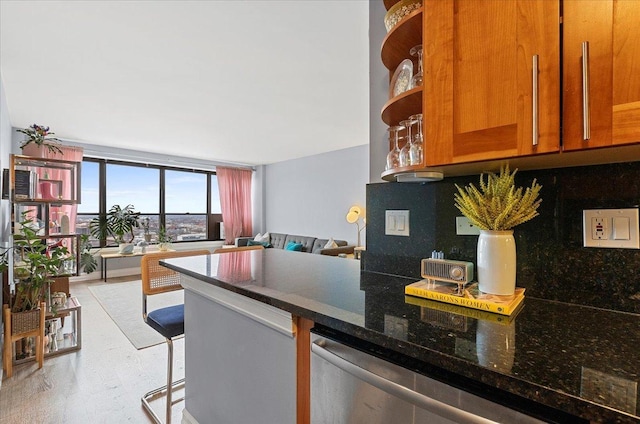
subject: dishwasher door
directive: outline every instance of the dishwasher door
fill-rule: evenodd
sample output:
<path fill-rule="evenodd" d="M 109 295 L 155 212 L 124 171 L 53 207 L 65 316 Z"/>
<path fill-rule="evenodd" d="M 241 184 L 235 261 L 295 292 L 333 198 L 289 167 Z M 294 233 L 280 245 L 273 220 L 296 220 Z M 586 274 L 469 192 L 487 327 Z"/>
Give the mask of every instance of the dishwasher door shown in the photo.
<path fill-rule="evenodd" d="M 311 424 L 383 424 L 390 423 L 398 424 L 503 423 L 543 423 L 534 418 L 432 379 L 317 334 L 311 335 Z"/>

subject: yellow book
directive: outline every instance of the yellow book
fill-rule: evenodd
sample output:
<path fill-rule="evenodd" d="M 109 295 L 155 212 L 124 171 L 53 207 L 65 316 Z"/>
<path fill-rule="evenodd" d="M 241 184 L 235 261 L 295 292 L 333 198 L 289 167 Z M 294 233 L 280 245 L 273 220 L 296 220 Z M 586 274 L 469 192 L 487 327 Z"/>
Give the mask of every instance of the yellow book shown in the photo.
<path fill-rule="evenodd" d="M 462 294 L 458 295 L 458 285 L 431 280 L 422 280 L 405 286 L 405 294 L 434 300 L 455 305 L 496 313 L 503 315 L 511 315 L 523 301 L 525 289 L 517 287 L 514 294 L 510 296 L 496 295 L 480 292 L 477 283 L 472 283 L 464 286 Z"/>
<path fill-rule="evenodd" d="M 421 319 L 426 322 L 431 321 L 431 317 L 435 314 L 440 313 L 453 314 L 464 317 L 472 318 L 478 320 L 484 320 L 507 325 L 511 324 L 521 308 L 522 303 L 518 306 L 512 315 L 508 316 L 482 310 L 475 309 L 437 301 L 429 299 L 406 295 L 405 298 L 405 303 L 415 305 L 421 307 Z"/>

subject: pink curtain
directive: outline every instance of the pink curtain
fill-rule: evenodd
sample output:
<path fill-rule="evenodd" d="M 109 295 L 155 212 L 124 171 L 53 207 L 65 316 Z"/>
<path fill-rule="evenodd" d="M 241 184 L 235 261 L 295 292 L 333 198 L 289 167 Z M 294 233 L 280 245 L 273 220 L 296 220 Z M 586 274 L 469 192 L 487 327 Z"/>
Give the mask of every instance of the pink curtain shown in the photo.
<path fill-rule="evenodd" d="M 252 170 L 248 169 L 221 167 L 216 167 L 216 172 L 218 180 L 220 199 L 225 237 L 225 243 L 230 244 L 234 243 L 236 237 L 245 236 L 251 236 L 253 232 L 252 225 L 251 190 Z"/>

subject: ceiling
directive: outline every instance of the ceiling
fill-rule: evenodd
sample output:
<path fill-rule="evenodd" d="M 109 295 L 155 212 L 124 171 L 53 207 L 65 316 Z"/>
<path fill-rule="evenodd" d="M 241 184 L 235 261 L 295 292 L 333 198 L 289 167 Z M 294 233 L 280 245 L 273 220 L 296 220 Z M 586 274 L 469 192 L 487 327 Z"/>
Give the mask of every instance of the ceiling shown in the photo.
<path fill-rule="evenodd" d="M 273 163 L 369 143 L 368 46 L 368 2 L 362 0 L 230 1 L 0 1 L 0 68 L 12 127 L 24 128 L 34 123 L 49 126 L 61 140 L 150 152 L 165 155 L 253 165 Z"/>

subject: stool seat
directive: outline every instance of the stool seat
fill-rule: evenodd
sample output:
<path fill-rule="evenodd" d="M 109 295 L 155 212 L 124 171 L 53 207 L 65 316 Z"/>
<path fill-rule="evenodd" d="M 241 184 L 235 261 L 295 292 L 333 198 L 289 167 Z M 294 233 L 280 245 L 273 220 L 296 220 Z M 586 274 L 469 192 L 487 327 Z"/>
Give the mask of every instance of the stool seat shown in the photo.
<path fill-rule="evenodd" d="M 184 305 L 180 304 L 155 310 L 151 312 L 147 315 L 147 324 L 150 326 L 166 338 L 172 338 L 184 334 Z"/>

